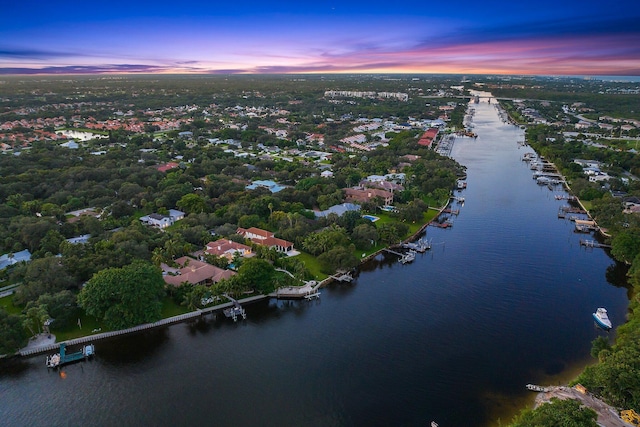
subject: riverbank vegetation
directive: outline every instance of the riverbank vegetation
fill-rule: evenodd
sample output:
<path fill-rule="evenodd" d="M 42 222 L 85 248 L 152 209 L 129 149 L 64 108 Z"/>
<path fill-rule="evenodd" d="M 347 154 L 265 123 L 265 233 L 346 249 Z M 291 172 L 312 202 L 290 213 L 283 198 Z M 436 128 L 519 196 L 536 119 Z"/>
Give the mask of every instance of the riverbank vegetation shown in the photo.
<path fill-rule="evenodd" d="M 161 76 L 150 81 L 140 77 L 109 81 L 80 77 L 76 79 L 12 79 L 0 88 L 0 121 L 3 125 L 3 153 L 0 158 L 0 248 L 6 256 L 7 268 L 0 270 L 1 283 L 19 284 L 11 298 L 11 311 L 0 307 L 0 327 L 6 335 L 0 353 L 9 353 L 26 344 L 28 336 L 43 332 L 46 320 L 50 331 L 63 339 L 85 334 L 89 331 L 118 329 L 210 304 L 225 294 L 232 296 L 269 293 L 281 286 L 294 286 L 357 266 L 364 255 L 400 242 L 435 215 L 427 208 L 445 204 L 464 168 L 417 142 L 426 128 L 437 125 L 444 132 L 461 126 L 466 100 L 455 98 L 463 92 L 451 89 L 452 77 L 387 80 L 376 78 L 312 77 L 303 82 L 289 77 L 171 78 Z M 160 267 L 170 276 L 197 260 L 236 274 L 229 277 L 165 286 Z M 240 235 L 240 230 L 258 228 L 290 243 L 302 255 L 292 256 Z M 49 139 L 56 128 L 81 129 L 109 136 L 72 145 Z M 253 257 L 207 254 L 205 244 L 221 239 L 246 245 Z M 166 228 L 148 226 L 139 219 L 153 215 L 166 218 L 176 208 L 186 215 Z M 315 213 L 348 202 L 358 202 L 359 210 L 319 216 Z M 254 182 L 271 181 L 282 187 L 273 192 L 265 186 L 247 187 Z M 325 90 L 346 90 L 341 96 L 325 96 Z M 18 254 L 30 253 L 30 260 L 12 262 Z M 360 189 L 354 198 L 347 198 L 347 189 Z M 356 136 L 359 142 L 352 146 L 347 138 Z M 391 200 L 394 208 L 381 210 Z M 361 215 L 375 215 L 376 222 Z M 92 94 L 76 99 L 84 91 Z"/>
<path fill-rule="evenodd" d="M 611 256 L 619 262 L 627 265 L 630 302 L 627 322 L 617 328 L 615 344 L 603 339 L 594 340 L 592 355 L 599 362 L 589 367 L 575 380 L 616 408 L 640 411 L 640 214 L 633 206 L 640 205 L 640 157 L 635 149 L 637 128 L 631 125 L 639 114 L 631 105 L 637 105 L 637 84 L 622 85 L 616 90 L 599 82 L 578 82 L 572 86 L 578 93 L 567 91 L 566 87 L 546 87 L 544 91 L 509 89 L 498 89 L 494 95 L 511 96 L 528 100 L 520 104 L 520 111 L 530 108 L 527 122 L 526 141 L 540 155 L 554 163 L 566 180 L 571 192 L 579 198 L 600 227 L 604 242 L 611 245 Z M 557 405 L 543 405 L 534 411 L 526 409 L 514 422 L 513 426 L 556 425 L 536 422 L 550 413 L 570 413 L 576 409 Z M 594 425 L 588 420 L 581 424 L 566 425 Z M 590 117 L 594 122 L 584 122 L 585 116 Z M 607 94 L 594 92 L 595 87 L 600 92 L 605 90 Z M 576 133 L 576 126 L 585 129 Z M 542 103 L 547 109 L 539 108 Z M 592 165 L 585 169 L 584 164 Z"/>

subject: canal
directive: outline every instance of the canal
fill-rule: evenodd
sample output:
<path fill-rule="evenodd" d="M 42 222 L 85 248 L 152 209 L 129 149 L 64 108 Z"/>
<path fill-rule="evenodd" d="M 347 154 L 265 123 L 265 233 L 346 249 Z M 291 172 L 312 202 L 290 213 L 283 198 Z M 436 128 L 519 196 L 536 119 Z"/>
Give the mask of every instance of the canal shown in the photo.
<path fill-rule="evenodd" d="M 562 204 L 547 187 L 537 185 L 527 164 L 519 159 L 528 149 L 519 146 L 524 130 L 500 121 L 494 105 L 485 99 L 475 105 L 474 130 L 479 138 L 458 138 L 451 155 L 468 168 L 468 188 L 459 193 L 465 199 L 450 229 L 428 228 L 426 236 L 434 246 L 411 264 L 401 265 L 393 255 L 381 255 L 363 267 L 355 282 L 324 287 L 320 301 L 266 301 L 247 306 L 247 320 L 236 323 L 221 318 L 182 324 L 125 337 L 97 342 L 94 360 L 65 367 L 62 373 L 46 371 L 43 355 L 0 366 L 0 405 L 3 424 L 15 426 L 110 425 L 323 426 L 426 426 L 434 419 L 441 427 L 505 425 L 519 408 L 531 403 L 532 396 L 525 389 L 525 383 L 554 384 L 569 379 L 590 362 L 590 341 L 605 333 L 595 328 L 590 314 L 599 306 L 606 307 L 615 326 L 624 321 L 628 303 L 623 272 L 601 249 L 583 249 L 570 221 L 556 218 Z"/>

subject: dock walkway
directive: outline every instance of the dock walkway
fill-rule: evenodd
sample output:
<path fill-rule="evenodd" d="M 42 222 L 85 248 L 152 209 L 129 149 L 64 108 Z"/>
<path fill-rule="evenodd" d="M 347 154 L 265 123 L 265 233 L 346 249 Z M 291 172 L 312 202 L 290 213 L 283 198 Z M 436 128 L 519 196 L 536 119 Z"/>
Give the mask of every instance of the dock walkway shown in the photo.
<path fill-rule="evenodd" d="M 156 322 L 143 324 L 130 328 L 84 336 L 74 339 L 63 341 L 67 346 L 71 346 L 101 340 L 126 334 L 133 333 L 181 322 L 203 316 L 205 314 L 223 310 L 234 306 L 234 302 L 228 302 L 211 307 L 163 319 Z M 28 356 L 59 349 L 61 343 L 52 343 L 36 347 L 29 347 L 22 349 L 17 353 L 21 356 Z M 265 299 L 270 297 L 264 295 L 257 295 L 237 301 L 237 303 L 246 304 Z"/>
<path fill-rule="evenodd" d="M 580 245 L 583 246 L 590 248 L 611 248 L 611 245 L 603 244 L 598 242 L 594 240 L 589 240 L 581 239 L 580 241 Z"/>

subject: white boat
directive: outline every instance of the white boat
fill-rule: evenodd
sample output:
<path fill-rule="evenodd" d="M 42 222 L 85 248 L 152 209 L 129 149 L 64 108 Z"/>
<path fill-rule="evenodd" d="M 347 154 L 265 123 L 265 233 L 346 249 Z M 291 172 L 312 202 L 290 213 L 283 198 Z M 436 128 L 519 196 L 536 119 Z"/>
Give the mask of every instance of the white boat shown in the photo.
<path fill-rule="evenodd" d="M 609 330 L 613 327 L 612 326 L 611 322 L 608 317 L 607 310 L 601 307 L 596 310 L 596 312 L 592 314 L 594 319 L 596 322 L 602 329 Z"/>
<path fill-rule="evenodd" d="M 410 263 L 414 261 L 416 256 L 416 252 L 412 250 L 411 250 L 405 254 L 401 257 L 399 261 L 403 264 Z"/>

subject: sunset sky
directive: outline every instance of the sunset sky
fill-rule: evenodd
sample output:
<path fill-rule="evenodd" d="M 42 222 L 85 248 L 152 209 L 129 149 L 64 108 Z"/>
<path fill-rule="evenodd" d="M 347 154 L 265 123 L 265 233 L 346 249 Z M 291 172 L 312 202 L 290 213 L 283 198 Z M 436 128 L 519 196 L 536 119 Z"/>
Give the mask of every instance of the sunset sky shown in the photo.
<path fill-rule="evenodd" d="M 300 1 L 165 1 L 16 1 L 5 2 L 0 15 L 0 74 L 146 73 L 417 73 L 587 75 L 640 75 L 640 0 L 602 2 L 565 0 L 527 2 L 488 0 L 431 1 L 413 0 L 381 2 L 353 0 L 304 2 Z"/>

